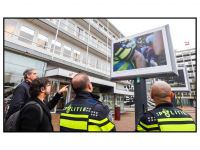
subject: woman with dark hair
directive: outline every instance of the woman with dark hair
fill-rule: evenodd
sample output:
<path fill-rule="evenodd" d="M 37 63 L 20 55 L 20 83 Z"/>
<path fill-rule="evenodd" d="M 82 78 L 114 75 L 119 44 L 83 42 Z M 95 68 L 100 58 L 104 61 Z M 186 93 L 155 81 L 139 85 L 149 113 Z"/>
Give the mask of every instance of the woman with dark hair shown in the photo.
<path fill-rule="evenodd" d="M 22 110 L 20 118 L 20 131 L 53 131 L 53 127 L 51 121 L 52 118 L 51 117 L 50 110 L 55 107 L 58 102 L 62 96 L 62 92 L 68 92 L 67 86 L 64 87 L 58 91 L 52 99 L 52 100 L 48 102 L 44 102 L 45 97 L 49 95 L 51 90 L 51 86 L 50 81 L 48 78 L 42 77 L 43 78 L 38 78 L 33 81 L 30 86 L 29 92 L 31 97 L 28 101 L 29 102 L 31 101 L 35 103 L 36 104 L 32 104 L 28 105 Z"/>

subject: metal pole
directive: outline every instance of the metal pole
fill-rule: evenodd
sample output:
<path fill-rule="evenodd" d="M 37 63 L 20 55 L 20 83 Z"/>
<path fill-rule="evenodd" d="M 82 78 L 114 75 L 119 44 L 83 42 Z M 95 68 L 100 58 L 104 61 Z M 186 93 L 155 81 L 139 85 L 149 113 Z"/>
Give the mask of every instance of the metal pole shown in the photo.
<path fill-rule="evenodd" d="M 108 32 L 109 22 L 107 20 L 107 36 L 106 34 L 107 38 L 107 50 L 106 48 L 107 54 L 107 64 L 106 75 L 108 72 Z"/>
<path fill-rule="evenodd" d="M 57 40 L 57 37 L 60 23 L 60 18 L 57 26 L 56 38 L 55 36 L 54 46 L 52 54 L 52 59 L 53 61 L 53 57 L 55 49 L 55 44 Z"/>
<path fill-rule="evenodd" d="M 147 101 L 146 86 L 146 79 L 142 78 L 140 78 L 140 82 L 138 83 L 137 84 L 137 79 L 138 78 L 134 79 L 134 87 L 135 103 L 135 128 L 137 128 L 137 123 L 139 118 L 143 113 L 144 112 L 143 107 L 147 112 Z"/>
<path fill-rule="evenodd" d="M 89 23 L 89 31 L 87 44 L 87 48 L 86 61 L 86 67 L 87 69 L 88 57 L 88 47 L 90 36 L 90 20 Z"/>

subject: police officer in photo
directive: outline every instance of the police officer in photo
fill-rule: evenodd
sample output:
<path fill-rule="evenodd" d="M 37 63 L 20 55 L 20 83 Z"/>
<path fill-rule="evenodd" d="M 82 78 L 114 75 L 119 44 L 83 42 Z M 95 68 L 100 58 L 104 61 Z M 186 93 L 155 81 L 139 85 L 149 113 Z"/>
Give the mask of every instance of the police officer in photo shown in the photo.
<path fill-rule="evenodd" d="M 98 99 L 100 98 L 99 96 L 92 93 L 93 89 L 93 87 L 88 77 L 85 73 L 80 73 L 76 75 L 75 75 L 73 79 L 72 80 L 72 88 L 76 94 L 75 99 L 66 104 L 65 109 L 61 114 L 60 119 L 60 131 L 108 131 L 116 131 L 115 124 L 114 124 L 112 115 L 107 105 L 102 104 Z"/>
<path fill-rule="evenodd" d="M 170 85 L 163 81 L 156 81 L 152 86 L 150 94 L 152 99 L 154 99 L 155 104 L 156 108 L 150 111 L 146 112 L 142 115 L 140 117 L 137 123 L 137 126 L 136 131 L 147 131 L 145 132 L 154 131 L 196 131 L 196 126 L 192 117 L 188 114 L 184 112 L 180 109 L 175 108 L 171 102 L 171 100 L 174 96 L 175 95 L 171 92 L 171 88 Z"/>

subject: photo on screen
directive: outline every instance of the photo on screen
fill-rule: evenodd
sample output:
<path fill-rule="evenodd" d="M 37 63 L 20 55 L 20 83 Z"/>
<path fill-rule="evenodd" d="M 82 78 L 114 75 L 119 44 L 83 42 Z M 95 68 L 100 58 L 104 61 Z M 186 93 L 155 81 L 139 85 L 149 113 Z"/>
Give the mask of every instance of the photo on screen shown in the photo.
<path fill-rule="evenodd" d="M 171 87 L 186 87 L 185 79 L 183 70 L 178 70 L 178 72 L 179 76 L 175 77 L 170 77 L 160 78 L 156 78 L 155 81 L 164 81 L 168 83 Z"/>
<path fill-rule="evenodd" d="M 158 30 L 160 31 L 153 32 L 143 35 L 124 40 L 117 43 L 114 43 L 113 48 L 113 72 L 120 71 L 136 69 L 141 68 L 153 67 L 167 65 L 165 50 L 163 39 L 162 30 Z"/>

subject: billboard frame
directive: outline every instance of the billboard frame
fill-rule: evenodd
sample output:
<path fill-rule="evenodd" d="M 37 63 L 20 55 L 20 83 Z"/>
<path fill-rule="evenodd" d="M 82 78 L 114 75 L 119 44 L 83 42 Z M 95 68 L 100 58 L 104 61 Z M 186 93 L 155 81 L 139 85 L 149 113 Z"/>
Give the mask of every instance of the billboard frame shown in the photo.
<path fill-rule="evenodd" d="M 153 78 L 171 76 L 176 76 L 178 75 L 178 71 L 177 71 L 174 53 L 171 37 L 169 27 L 169 25 L 164 25 L 166 26 L 163 26 L 150 30 L 136 34 L 113 41 L 112 42 L 111 46 L 112 50 L 111 57 L 111 65 L 110 69 L 111 73 L 111 80 L 130 80 L 134 79 L 138 77 L 145 78 Z M 135 69 L 119 71 L 113 71 L 114 50 L 114 44 L 124 40 L 129 39 L 143 35 L 158 31 L 162 30 L 160 31 L 162 31 L 163 40 L 167 65 L 152 67 L 148 67 Z"/>
<path fill-rule="evenodd" d="M 191 92 L 190 84 L 188 75 L 187 68 L 185 67 L 177 67 L 177 70 L 183 70 L 185 83 L 186 87 L 171 87 L 171 91 L 174 92 Z M 154 80 L 155 82 L 155 79 Z"/>

